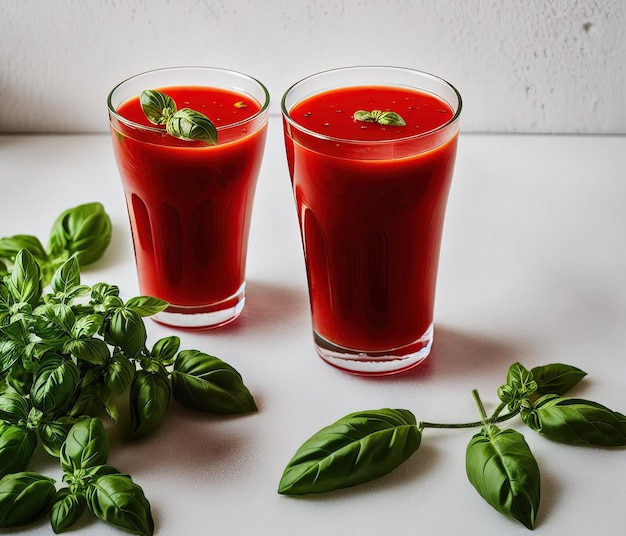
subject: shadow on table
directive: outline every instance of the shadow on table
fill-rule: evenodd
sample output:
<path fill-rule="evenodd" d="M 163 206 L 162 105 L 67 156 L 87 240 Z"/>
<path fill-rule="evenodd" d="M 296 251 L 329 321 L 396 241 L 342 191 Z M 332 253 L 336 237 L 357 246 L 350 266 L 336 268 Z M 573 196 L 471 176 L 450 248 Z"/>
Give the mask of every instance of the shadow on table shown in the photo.
<path fill-rule="evenodd" d="M 456 377 L 478 377 L 495 368 L 506 371 L 510 365 L 519 360 L 523 360 L 524 350 L 517 341 L 500 340 L 483 334 L 464 331 L 456 327 L 441 325 L 436 325 L 432 350 L 427 359 L 413 369 L 399 374 L 379 377 L 365 378 L 371 381 L 398 381 L 409 382 L 432 379 L 437 376 Z"/>

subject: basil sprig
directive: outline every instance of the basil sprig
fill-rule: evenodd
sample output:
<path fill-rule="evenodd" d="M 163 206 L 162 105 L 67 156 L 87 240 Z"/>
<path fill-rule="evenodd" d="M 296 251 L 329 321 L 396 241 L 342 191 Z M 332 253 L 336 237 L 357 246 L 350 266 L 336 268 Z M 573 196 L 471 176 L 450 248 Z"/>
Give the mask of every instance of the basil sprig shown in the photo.
<path fill-rule="evenodd" d="M 540 504 L 541 488 L 540 468 L 522 433 L 512 428 L 501 429 L 499 424 L 519 415 L 528 428 L 548 438 L 570 444 L 626 447 L 626 417 L 596 402 L 563 396 L 583 379 L 586 373 L 576 367 L 558 363 L 527 369 L 517 362 L 508 369 L 506 381 L 498 390 L 499 404 L 491 416 L 487 415 L 477 391 L 472 392 L 480 413 L 480 421 L 453 424 L 418 421 L 410 411 L 384 409 L 353 413 L 322 429 L 301 445 L 285 468 L 277 492 L 287 495 L 300 495 L 330 491 L 366 482 L 384 475 L 404 462 L 419 448 L 423 433 L 427 428 L 450 429 L 480 428 L 479 432 L 473 435 L 466 448 L 466 475 L 472 486 L 492 507 L 530 529 L 534 529 Z"/>
<path fill-rule="evenodd" d="M 174 100 L 165 93 L 154 90 L 144 90 L 140 95 L 140 104 L 144 113 L 150 122 L 156 125 L 165 125 L 167 134 L 180 139 L 190 141 L 196 140 L 203 141 L 209 145 L 215 145 L 218 141 L 217 129 L 212 121 L 202 113 L 188 108 L 177 109 Z"/>
<path fill-rule="evenodd" d="M 368 122 L 374 122 L 382 125 L 391 126 L 404 126 L 407 124 L 404 120 L 398 113 L 391 111 L 384 111 L 375 109 L 371 111 L 359 110 L 353 114 L 353 118 L 355 121 Z"/>
<path fill-rule="evenodd" d="M 119 418 L 119 401 L 126 401 L 130 424 L 125 434 L 132 439 L 148 436 L 160 428 L 173 397 L 189 407 L 215 413 L 236 414 L 256 411 L 256 404 L 236 369 L 213 356 L 194 350 L 181 350 L 178 336 L 165 336 L 149 347 L 144 319 L 164 309 L 168 303 L 154 297 L 138 296 L 123 301 L 118 286 L 102 282 L 90 286 L 82 283 L 79 259 L 93 260 L 104 244 L 90 234 L 107 228 L 108 217 L 96 207 L 94 214 L 88 210 L 66 211 L 53 234 L 56 254 L 50 255 L 33 236 L 0 241 L 7 262 L 0 267 L 0 528 L 28 524 L 50 511 L 52 526 L 56 533 L 69 529 L 87 508 L 103 520 L 135 534 L 152 534 L 153 526 L 144 492 L 127 476 L 106 465 L 109 449 L 101 419 L 108 416 L 115 424 Z M 53 480 L 25 471 L 38 444 L 60 461 L 67 487 L 55 492 Z M 34 253 L 25 247 L 14 252 L 20 242 L 32 246 Z"/>
<path fill-rule="evenodd" d="M 112 235 L 112 226 L 110 218 L 101 203 L 93 202 L 74 207 L 63 212 L 54 222 L 50 234 L 47 247 L 43 246 L 40 240 L 36 236 L 21 234 L 8 237 L 0 238 L 0 275 L 8 270 L 8 266 L 13 263 L 18 252 L 24 249 L 28 250 L 41 270 L 41 282 L 44 286 L 50 283 L 51 278 L 55 271 L 67 260 L 75 255 L 81 267 L 94 263 L 102 257 L 110 243 Z M 35 288 L 39 283 L 32 278 L 28 278 L 31 285 Z"/>

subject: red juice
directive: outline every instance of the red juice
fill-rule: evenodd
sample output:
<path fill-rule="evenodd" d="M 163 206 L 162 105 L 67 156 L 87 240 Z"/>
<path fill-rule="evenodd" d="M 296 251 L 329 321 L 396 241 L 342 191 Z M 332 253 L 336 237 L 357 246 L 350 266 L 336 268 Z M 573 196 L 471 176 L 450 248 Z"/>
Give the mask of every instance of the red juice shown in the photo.
<path fill-rule="evenodd" d="M 456 116 L 451 106 L 433 94 L 398 86 L 352 86 L 317 93 L 295 104 L 288 112 L 291 121 L 284 120 L 286 148 L 305 254 L 314 332 L 318 345 L 329 343 L 340 352 L 390 357 L 419 343 L 432 332 L 436 278 L 445 209 L 453 171 L 458 131 L 441 129 Z M 387 126 L 371 122 L 356 121 L 352 115 L 358 110 L 392 110 L 403 118 L 407 126 Z"/>
<path fill-rule="evenodd" d="M 261 104 L 246 94 L 220 88 L 193 86 L 173 86 L 156 88 L 172 97 L 179 109 L 187 107 L 205 114 L 218 128 L 218 144 L 211 146 L 199 141 L 186 141 L 167 135 L 162 127 L 153 126 L 144 115 L 137 95 L 118 106 L 116 112 L 123 120 L 111 119 L 113 147 L 124 186 L 133 238 L 141 292 L 146 295 L 156 296 L 170 303 L 170 311 L 202 313 L 224 308 L 241 293 L 244 282 L 248 234 L 255 190 L 266 134 L 267 116 L 246 124 L 261 109 Z M 147 127 L 138 128 L 127 121 Z"/>

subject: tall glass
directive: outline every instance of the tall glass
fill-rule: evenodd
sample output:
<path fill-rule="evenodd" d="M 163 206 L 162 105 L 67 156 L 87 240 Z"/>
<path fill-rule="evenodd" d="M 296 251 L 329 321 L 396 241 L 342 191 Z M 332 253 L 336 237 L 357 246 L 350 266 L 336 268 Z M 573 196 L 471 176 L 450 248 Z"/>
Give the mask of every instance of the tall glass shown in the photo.
<path fill-rule="evenodd" d="M 143 294 L 161 298 L 171 305 L 153 318 L 168 325 L 192 328 L 211 328 L 230 322 L 240 314 L 245 302 L 245 270 L 248 238 L 253 202 L 265 141 L 269 109 L 269 95 L 262 83 L 246 75 L 222 69 L 199 67 L 180 67 L 145 72 L 122 82 L 111 91 L 108 100 L 112 144 L 124 188 L 132 233 L 140 288 Z M 206 115 L 217 127 L 217 144 L 181 139 L 166 133 L 165 126 L 149 123 L 139 103 L 140 92 L 150 89 L 171 95 L 179 109 L 187 107 Z"/>
<path fill-rule="evenodd" d="M 355 374 L 382 375 L 410 369 L 428 356 L 433 340 L 433 317 L 437 272 L 444 217 L 455 159 L 462 97 L 452 85 L 430 74 L 404 68 L 365 66 L 338 69 L 315 74 L 294 84 L 283 96 L 282 109 L 286 153 L 300 226 L 308 280 L 314 341 L 318 354 L 331 365 Z"/>

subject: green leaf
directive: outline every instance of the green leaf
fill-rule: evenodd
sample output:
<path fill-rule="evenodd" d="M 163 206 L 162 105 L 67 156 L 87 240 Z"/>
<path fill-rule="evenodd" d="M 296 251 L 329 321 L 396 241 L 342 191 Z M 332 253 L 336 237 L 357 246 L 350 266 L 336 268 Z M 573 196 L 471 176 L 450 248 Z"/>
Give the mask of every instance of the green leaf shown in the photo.
<path fill-rule="evenodd" d="M 162 374 L 139 370 L 132 381 L 130 392 L 130 401 L 131 439 L 137 439 L 148 436 L 158 429 L 165 418 L 171 397 L 171 389 L 168 379 Z"/>
<path fill-rule="evenodd" d="M 61 464 L 63 471 L 69 474 L 74 474 L 78 471 L 106 464 L 109 454 L 109 442 L 103 425 L 100 419 L 96 418 L 87 418 L 77 422 L 71 428 L 61 449 L 60 456 Z"/>
<path fill-rule="evenodd" d="M 151 507 L 140 486 L 134 483 L 128 475 L 120 474 L 109 474 L 101 476 L 89 485 L 87 492 L 87 502 L 89 507 L 98 518 L 110 524 L 135 534 L 149 536 L 154 533 L 154 524 L 151 512 Z"/>
<path fill-rule="evenodd" d="M 90 264 L 100 259 L 110 243 L 112 234 L 112 225 L 109 217 L 101 203 L 95 202 L 77 206 L 63 212 L 54 223 L 50 235 L 48 248 L 50 256 L 64 261 L 75 255 L 81 267 Z"/>
<path fill-rule="evenodd" d="M 107 366 L 105 374 L 105 381 L 106 385 L 111 392 L 118 396 L 123 395 L 129 387 L 135 375 L 135 366 L 128 357 L 118 352 L 111 359 Z"/>
<path fill-rule="evenodd" d="M 48 261 L 47 253 L 37 236 L 20 234 L 0 239 L 0 257 L 6 258 L 13 261 L 20 250 L 24 249 L 28 250 L 37 261 L 44 264 Z"/>
<path fill-rule="evenodd" d="M 48 453 L 54 457 L 59 458 L 61 449 L 63 444 L 66 440 L 70 430 L 78 420 L 74 418 L 63 416 L 54 421 L 42 421 L 37 430 L 37 434 L 40 442 Z"/>
<path fill-rule="evenodd" d="M 70 354 L 76 358 L 97 365 L 105 365 L 111 356 L 109 347 L 102 339 L 89 338 L 74 339 L 66 341 L 63 347 L 63 351 Z"/>
<path fill-rule="evenodd" d="M 37 437 L 35 432 L 17 424 L 12 424 L 5 421 L 0 421 L 0 476 L 24 470 L 31 458 L 37 444 Z"/>
<path fill-rule="evenodd" d="M 49 415 L 55 414 L 66 408 L 73 398 L 79 383 L 81 374 L 76 364 L 68 359 L 58 357 L 46 360 L 36 374 L 34 380 L 30 393 L 30 399 L 34 407 L 40 409 L 44 414 Z"/>
<path fill-rule="evenodd" d="M 151 357 L 159 361 L 164 365 L 169 365 L 173 363 L 180 346 L 180 338 L 177 336 L 168 336 L 157 341 L 154 345 L 150 353 Z"/>
<path fill-rule="evenodd" d="M 14 424 L 21 420 L 26 420 L 30 409 L 28 399 L 12 389 L 8 389 L 0 393 L 0 419 Z"/>
<path fill-rule="evenodd" d="M 132 310 L 142 317 L 148 317 L 163 311 L 168 306 L 168 302 L 154 297 L 146 296 L 140 296 L 129 299 L 125 304 L 126 308 Z"/>
<path fill-rule="evenodd" d="M 6 280 L 6 286 L 16 302 L 22 302 L 27 303 L 34 307 L 38 304 L 42 293 L 42 287 L 40 279 L 41 271 L 39 266 L 30 252 L 23 248 L 16 256 L 14 265 L 9 276 Z"/>
<path fill-rule="evenodd" d="M 68 294 L 76 287 L 80 285 L 80 268 L 77 257 L 73 256 L 62 264 L 52 276 L 51 285 L 53 292 L 58 293 Z"/>
<path fill-rule="evenodd" d="M 18 320 L 4 326 L 0 326 L 0 376 L 16 366 L 17 361 L 24 357 L 28 352 L 28 348 L 31 344 L 28 328 L 24 320 Z"/>
<path fill-rule="evenodd" d="M 626 416 L 611 410 L 605 406 L 595 402 L 579 398 L 561 397 L 557 395 L 545 395 L 537 401 L 532 408 L 522 407 L 521 418 L 528 427 L 546 437 L 558 441 L 570 444 L 603 446 L 608 447 L 626 446 Z"/>
<path fill-rule="evenodd" d="M 20 472 L 6 475 L 0 481 L 0 528 L 9 528 L 27 525 L 41 518 L 49 512 L 56 493 L 53 479 L 33 472 Z"/>
<path fill-rule="evenodd" d="M 500 430 L 493 426 L 473 436 L 466 450 L 466 470 L 469 481 L 483 498 L 493 507 L 502 513 L 519 521 L 530 529 L 534 528 L 540 501 L 540 472 L 536 461 L 522 434 L 512 429 Z"/>
<path fill-rule="evenodd" d="M 199 112 L 187 108 L 183 108 L 175 113 L 167 122 L 166 127 L 167 134 L 185 140 L 196 140 L 203 141 L 210 145 L 215 145 L 218 141 L 218 136 L 216 127 L 209 118 Z"/>
<path fill-rule="evenodd" d="M 108 326 L 108 335 L 113 344 L 121 348 L 124 353 L 130 357 L 136 357 L 142 353 L 146 347 L 147 333 L 142 317 L 135 311 L 128 308 L 124 307 L 116 310 L 111 317 Z"/>
<path fill-rule="evenodd" d="M 370 112 L 363 110 L 358 110 L 353 114 L 353 118 L 355 121 L 368 122 L 375 122 L 382 125 L 391 126 L 405 126 L 406 124 L 402 117 L 395 112 L 390 111 L 374 110 Z"/>
<path fill-rule="evenodd" d="M 585 377 L 587 373 L 576 367 L 570 365 L 557 363 L 536 367 L 530 370 L 538 385 L 537 393 L 542 395 L 551 394 L 564 395 L 581 381 Z"/>
<path fill-rule="evenodd" d="M 72 335 L 77 339 L 93 337 L 99 331 L 103 324 L 104 318 L 99 314 L 94 313 L 92 314 L 86 314 L 77 318 L 72 327 Z"/>
<path fill-rule="evenodd" d="M 69 488 L 63 488 L 58 490 L 54 498 L 54 502 L 50 512 L 50 520 L 53 531 L 57 534 L 67 531 L 80 519 L 86 509 L 87 505 L 86 499 L 83 493 L 79 493 L 71 492 Z"/>
<path fill-rule="evenodd" d="M 287 495 L 298 495 L 324 492 L 355 485 L 369 481 L 388 473 L 408 459 L 419 447 L 421 440 L 421 432 L 412 413 L 407 410 L 397 409 L 381 409 L 350 414 L 317 432 L 300 447 L 286 467 L 280 481 L 278 492 Z"/>
<path fill-rule="evenodd" d="M 532 373 L 519 363 L 515 363 L 509 367 L 507 375 L 507 383 L 498 389 L 498 396 L 503 403 L 506 403 L 511 411 L 517 411 L 522 401 L 532 395 L 537 389 L 537 384 L 533 377 Z"/>
<path fill-rule="evenodd" d="M 170 117 L 175 113 L 177 108 L 173 99 L 166 94 L 155 90 L 144 90 L 140 95 L 140 104 L 144 113 L 150 122 L 156 125 L 165 125 Z"/>
<path fill-rule="evenodd" d="M 214 413 L 233 414 L 253 412 L 258 410 L 251 394 L 244 384 L 240 374 L 232 367 L 218 358 L 196 350 L 183 350 L 177 356 L 171 376 L 173 395 L 177 401 L 191 408 Z"/>

